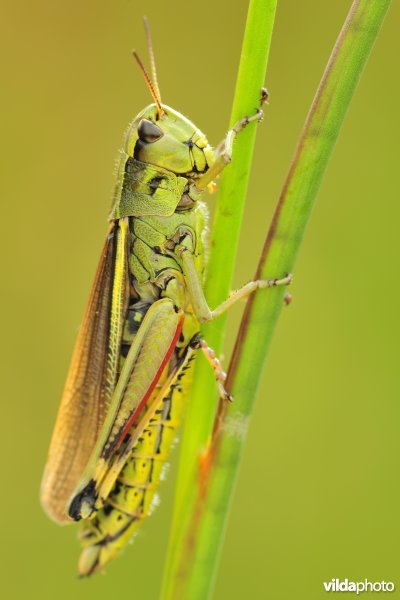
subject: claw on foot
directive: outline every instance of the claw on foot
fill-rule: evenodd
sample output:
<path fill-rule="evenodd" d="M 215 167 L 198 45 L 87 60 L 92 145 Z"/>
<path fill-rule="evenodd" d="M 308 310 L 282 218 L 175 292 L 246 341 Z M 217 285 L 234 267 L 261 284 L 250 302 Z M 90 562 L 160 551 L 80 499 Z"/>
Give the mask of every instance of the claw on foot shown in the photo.
<path fill-rule="evenodd" d="M 293 280 L 293 276 L 289 273 L 284 277 L 280 279 L 276 278 L 264 280 L 260 280 L 260 287 L 262 288 L 266 288 L 278 286 L 283 285 L 289 285 L 291 284 Z"/>
<path fill-rule="evenodd" d="M 261 107 L 266 103 L 268 104 L 269 93 L 267 89 L 264 87 L 261 88 L 260 107 Z"/>

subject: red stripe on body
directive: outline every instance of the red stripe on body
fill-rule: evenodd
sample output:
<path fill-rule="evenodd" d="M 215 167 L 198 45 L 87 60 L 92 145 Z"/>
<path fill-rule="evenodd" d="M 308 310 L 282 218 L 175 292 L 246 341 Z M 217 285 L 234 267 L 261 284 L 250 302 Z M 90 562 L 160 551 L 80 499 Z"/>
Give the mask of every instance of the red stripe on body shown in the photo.
<path fill-rule="evenodd" d="M 182 317 L 178 325 L 175 333 L 170 345 L 152 382 L 144 396 L 122 431 L 118 440 L 115 446 L 114 451 L 118 450 L 123 440 L 137 419 L 158 382 L 164 369 L 170 358 L 177 344 L 183 327 L 184 317 Z"/>

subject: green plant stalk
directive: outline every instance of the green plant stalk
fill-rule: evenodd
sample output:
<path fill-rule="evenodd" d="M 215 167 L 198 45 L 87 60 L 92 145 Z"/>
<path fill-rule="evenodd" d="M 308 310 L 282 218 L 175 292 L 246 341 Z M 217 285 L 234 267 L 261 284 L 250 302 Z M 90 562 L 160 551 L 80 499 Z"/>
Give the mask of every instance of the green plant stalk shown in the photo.
<path fill-rule="evenodd" d="M 173 522 L 164 577 L 163 598 L 176 600 L 182 597 L 178 582 L 183 583 L 184 576 L 180 571 L 184 552 L 187 556 L 187 548 L 181 547 L 182 537 L 179 532 L 184 532 L 186 517 L 190 514 L 189 497 L 195 500 L 197 488 L 199 456 L 206 448 L 210 439 L 217 403 L 214 378 L 208 364 L 200 356 L 196 365 L 195 376 L 190 396 L 181 443 L 179 469 L 175 500 Z M 235 143 L 232 162 L 220 180 L 218 202 L 211 240 L 211 250 L 204 293 L 210 306 L 215 307 L 227 297 L 231 288 L 252 158 L 257 126 L 251 123 L 240 135 Z M 264 84 L 277 0 L 250 0 L 230 124 L 232 126 L 245 115 L 251 115 L 260 107 L 261 89 Z M 221 351 L 226 323 L 226 319 L 222 317 L 202 328 L 204 336 L 217 353 Z M 185 600 L 197 596 L 185 596 Z"/>
<path fill-rule="evenodd" d="M 209 306 L 213 308 L 225 300 L 231 289 L 252 159 L 255 140 L 258 124 L 252 124 L 243 131 L 235 142 L 232 161 L 220 180 L 218 202 L 210 243 L 211 249 L 205 285 L 205 293 Z M 250 0 L 249 8 L 230 124 L 232 126 L 245 115 L 252 115 L 259 108 L 261 89 L 264 83 L 277 0 Z M 177 487 L 177 496 L 189 477 L 187 472 L 192 470 L 193 460 L 201 447 L 205 448 L 209 438 L 215 414 L 216 402 L 212 401 L 216 394 L 215 380 L 208 364 L 200 358 L 196 364 L 196 373 L 191 392 L 181 447 L 180 472 Z M 227 316 L 223 315 L 215 321 L 201 327 L 204 337 L 212 348 L 219 354 L 222 347 Z"/>
<path fill-rule="evenodd" d="M 390 4 L 390 0 L 355 0 L 335 45 L 309 113 L 281 194 L 265 244 L 256 277 L 272 277 L 292 270 L 320 184 L 353 94 Z M 235 403 L 227 408 L 221 405 L 208 458 L 207 478 L 195 500 L 189 492 L 187 498 L 192 510 L 191 517 L 186 514 L 185 529 L 180 532 L 182 549 L 190 549 L 192 567 L 187 577 L 185 598 L 209 598 L 217 560 L 246 434 L 246 430 L 274 329 L 283 304 L 283 289 L 261 291 L 249 300 L 242 322 L 228 375 L 228 384 L 235 398 Z M 186 557 L 181 553 L 183 573 Z"/>

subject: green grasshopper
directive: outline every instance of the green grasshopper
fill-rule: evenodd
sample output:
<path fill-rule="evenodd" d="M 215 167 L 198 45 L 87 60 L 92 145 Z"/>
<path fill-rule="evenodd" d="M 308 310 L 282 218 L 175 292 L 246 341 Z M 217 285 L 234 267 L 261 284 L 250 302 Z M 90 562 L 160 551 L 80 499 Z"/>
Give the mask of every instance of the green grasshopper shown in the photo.
<path fill-rule="evenodd" d="M 83 577 L 101 569 L 120 552 L 148 514 L 183 411 L 191 377 L 191 361 L 198 349 L 202 350 L 214 370 L 220 395 L 229 401 L 230 397 L 224 386 L 225 375 L 215 354 L 199 334 L 200 324 L 214 319 L 235 303 L 257 289 L 290 283 L 291 278 L 253 281 L 231 294 L 229 298 L 214 310 L 209 308 L 203 292 L 204 254 L 207 213 L 201 199 L 205 191 L 231 160 L 233 142 L 243 128 L 262 117 L 262 110 L 239 121 L 214 152 L 201 131 L 185 117 L 161 102 L 149 29 L 146 21 L 146 26 L 152 73 L 151 79 L 138 56 L 134 53 L 154 101 L 130 123 L 120 155 L 113 207 L 109 219 L 110 225 L 73 355 L 51 443 L 41 489 L 42 504 L 48 515 L 60 524 L 81 520 L 80 538 L 83 547 L 78 571 Z"/>

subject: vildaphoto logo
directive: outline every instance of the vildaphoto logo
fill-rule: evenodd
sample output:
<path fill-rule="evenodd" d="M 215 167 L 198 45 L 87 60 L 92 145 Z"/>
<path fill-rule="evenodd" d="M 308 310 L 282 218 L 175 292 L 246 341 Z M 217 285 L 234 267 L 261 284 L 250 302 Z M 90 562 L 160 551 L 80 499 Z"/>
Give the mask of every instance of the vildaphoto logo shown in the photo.
<path fill-rule="evenodd" d="M 326 592 L 355 592 L 357 595 L 366 591 L 379 592 L 392 592 L 395 590 L 395 586 L 393 582 L 379 581 L 381 582 L 371 582 L 366 579 L 363 581 L 354 582 L 346 578 L 345 580 L 333 579 L 328 582 L 323 582 L 324 587 Z"/>

